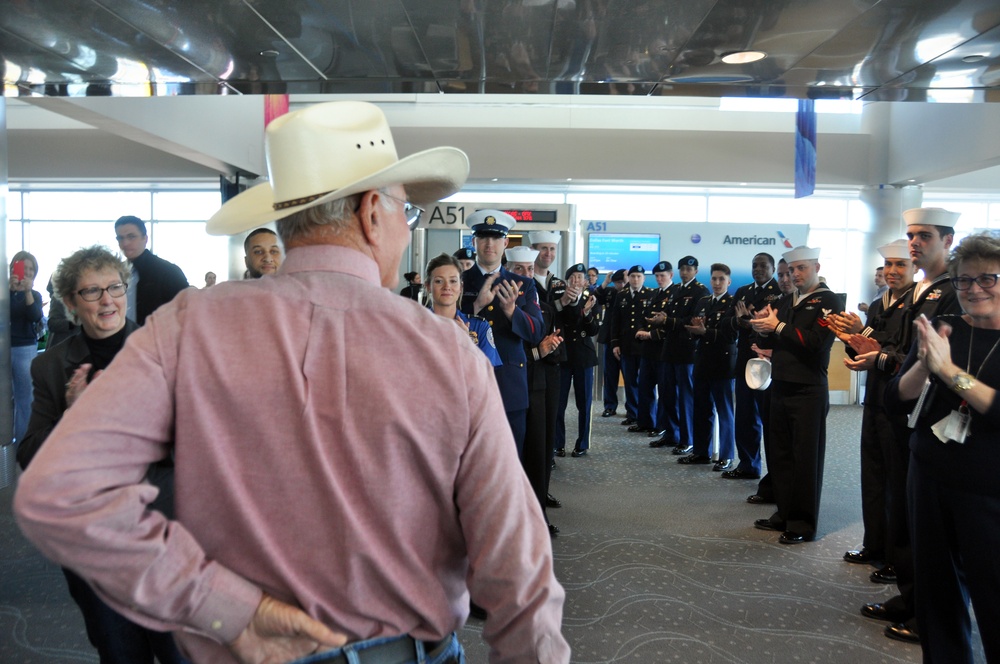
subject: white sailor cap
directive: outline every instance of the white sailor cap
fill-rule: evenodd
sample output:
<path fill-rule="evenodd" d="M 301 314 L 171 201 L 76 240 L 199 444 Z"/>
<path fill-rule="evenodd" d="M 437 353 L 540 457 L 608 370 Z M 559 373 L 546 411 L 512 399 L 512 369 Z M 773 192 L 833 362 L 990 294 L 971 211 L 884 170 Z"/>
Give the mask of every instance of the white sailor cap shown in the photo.
<path fill-rule="evenodd" d="M 483 209 L 475 212 L 467 217 L 466 221 L 466 225 L 473 231 L 474 235 L 493 235 L 506 236 L 511 229 L 515 226 L 516 221 L 512 216 L 502 211 L 494 209 Z"/>
<path fill-rule="evenodd" d="M 508 262 L 521 263 L 533 263 L 539 252 L 539 251 L 523 245 L 506 249 L 505 254 Z"/>
<path fill-rule="evenodd" d="M 555 231 L 532 231 L 528 233 L 528 240 L 529 244 L 548 243 L 559 243 L 561 237 L 559 232 Z"/>
<path fill-rule="evenodd" d="M 926 225 L 941 226 L 953 229 L 955 224 L 960 216 L 960 213 L 946 210 L 942 208 L 932 207 L 927 208 L 915 208 L 907 210 L 903 212 L 903 217 L 907 225 Z"/>
<path fill-rule="evenodd" d="M 745 371 L 745 381 L 749 388 L 756 390 L 766 390 L 769 386 L 771 382 L 771 363 L 768 359 L 759 357 L 748 360 Z"/>
<path fill-rule="evenodd" d="M 907 239 L 898 239 L 886 244 L 878 247 L 878 251 L 884 259 L 910 259 L 908 243 Z"/>
<path fill-rule="evenodd" d="M 785 261 L 790 264 L 792 262 L 808 260 L 818 260 L 820 255 L 820 248 L 812 248 L 805 246 L 798 246 L 782 255 Z"/>

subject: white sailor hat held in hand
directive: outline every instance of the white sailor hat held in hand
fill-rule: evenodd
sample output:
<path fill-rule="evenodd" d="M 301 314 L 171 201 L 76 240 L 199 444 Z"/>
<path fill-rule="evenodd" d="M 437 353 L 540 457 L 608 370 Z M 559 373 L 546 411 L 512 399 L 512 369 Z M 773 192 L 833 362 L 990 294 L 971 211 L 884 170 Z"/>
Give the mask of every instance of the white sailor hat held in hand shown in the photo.
<path fill-rule="evenodd" d="M 769 386 L 771 382 L 771 363 L 768 359 L 759 357 L 748 360 L 745 371 L 745 381 L 749 388 L 756 390 L 766 390 Z"/>

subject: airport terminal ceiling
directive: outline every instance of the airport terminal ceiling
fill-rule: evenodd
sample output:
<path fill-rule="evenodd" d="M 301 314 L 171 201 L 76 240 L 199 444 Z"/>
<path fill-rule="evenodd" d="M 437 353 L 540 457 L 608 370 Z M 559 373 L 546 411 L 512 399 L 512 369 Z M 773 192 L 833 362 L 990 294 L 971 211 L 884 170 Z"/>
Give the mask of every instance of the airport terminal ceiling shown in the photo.
<path fill-rule="evenodd" d="M 927 101 L 937 92 L 960 91 L 953 101 L 995 101 L 1000 99 L 1000 4 L 993 0 L 205 0 L 2 0 L 0 14 L 0 59 L 6 96 L 145 96 L 291 93 L 296 94 L 371 94 L 400 93 L 778 97 L 886 101 Z M 765 55 L 755 62 L 727 64 L 730 55 L 752 50 Z"/>

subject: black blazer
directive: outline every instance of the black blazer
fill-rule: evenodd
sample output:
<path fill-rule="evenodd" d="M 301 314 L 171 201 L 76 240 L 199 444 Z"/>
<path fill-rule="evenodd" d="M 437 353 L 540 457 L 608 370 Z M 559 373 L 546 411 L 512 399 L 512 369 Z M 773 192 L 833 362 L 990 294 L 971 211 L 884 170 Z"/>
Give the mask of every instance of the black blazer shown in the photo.
<path fill-rule="evenodd" d="M 78 367 L 89 359 L 90 352 L 82 331 L 43 353 L 32 362 L 31 371 L 34 394 L 30 419 L 26 433 L 17 450 L 17 461 L 24 470 L 58 423 L 67 409 L 66 394 L 66 384 Z M 150 465 L 145 479 L 159 489 L 159 494 L 149 507 L 163 513 L 169 518 L 173 518 L 174 488 L 174 472 L 172 459 L 166 459 Z M 134 322 L 126 319 L 125 334 L 126 338 L 140 327 Z"/>
<path fill-rule="evenodd" d="M 132 263 L 139 275 L 139 279 L 136 295 L 136 309 L 135 314 L 136 322 L 141 326 L 147 317 L 153 313 L 156 309 L 170 301 L 182 290 L 188 287 L 189 283 L 179 267 L 153 254 L 147 249 Z"/>
<path fill-rule="evenodd" d="M 59 421 L 63 413 L 67 410 L 66 393 L 66 384 L 78 367 L 88 359 L 90 352 L 82 332 L 69 338 L 39 355 L 33 361 L 31 367 L 33 390 L 32 410 L 25 436 L 18 446 L 17 459 L 22 469 L 26 467 Z M 126 338 L 140 326 L 130 320 L 126 320 L 125 332 Z"/>

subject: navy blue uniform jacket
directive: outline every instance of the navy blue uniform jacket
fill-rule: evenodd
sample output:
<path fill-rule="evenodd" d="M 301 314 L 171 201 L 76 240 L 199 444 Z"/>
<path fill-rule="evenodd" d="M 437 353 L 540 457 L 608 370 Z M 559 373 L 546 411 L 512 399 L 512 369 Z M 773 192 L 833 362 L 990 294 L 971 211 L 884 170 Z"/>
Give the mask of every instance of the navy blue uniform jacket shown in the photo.
<path fill-rule="evenodd" d="M 539 305 L 534 280 L 521 277 L 501 267 L 497 280 L 515 281 L 520 285 L 515 309 L 510 320 L 505 316 L 498 298 L 481 310 L 477 315 L 487 320 L 493 330 L 494 340 L 503 365 L 494 368 L 496 377 L 506 411 L 525 410 L 528 406 L 528 391 L 524 342 L 532 347 L 537 346 L 544 337 L 544 325 Z M 477 264 L 463 274 L 463 293 L 461 309 L 466 314 L 473 315 L 473 305 L 486 278 Z"/>

